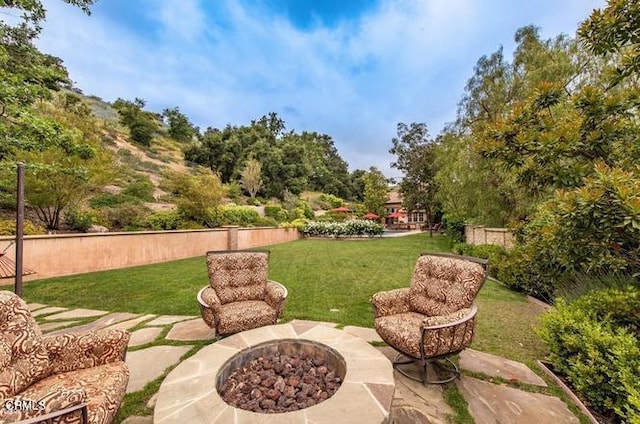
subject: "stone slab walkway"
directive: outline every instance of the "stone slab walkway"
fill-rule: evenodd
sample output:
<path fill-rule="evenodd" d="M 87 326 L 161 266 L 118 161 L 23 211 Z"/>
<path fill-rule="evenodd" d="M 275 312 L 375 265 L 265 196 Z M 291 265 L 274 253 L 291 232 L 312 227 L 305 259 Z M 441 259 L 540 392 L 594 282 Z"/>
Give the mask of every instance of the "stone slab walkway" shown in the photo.
<path fill-rule="evenodd" d="M 206 341 L 235 349 L 240 348 L 268 336 L 273 330 L 256 330 L 239 334 L 240 345 L 235 346 L 232 337 L 217 341 L 214 331 L 205 325 L 199 317 L 167 315 L 163 316 L 61 308 L 40 304 L 29 304 L 44 334 L 77 333 L 105 328 L 117 328 L 132 331 L 127 358 L 131 376 L 126 393 L 138 391 L 167 372 L 169 368 L 178 365 L 184 356 L 194 348 L 192 343 Z M 533 424 L 578 423 L 579 421 L 561 400 L 555 397 L 476 379 L 464 375 L 455 382 L 469 406 L 469 410 L 476 423 L 516 423 Z M 394 371 L 393 376 L 395 385 L 387 424 L 443 424 L 451 422 L 453 412 L 444 399 L 442 386 L 434 385 L 425 386 Z M 521 383 L 545 388 L 547 384 L 524 364 L 468 348 L 459 355 L 459 364 L 462 369 L 492 377 L 500 377 L 510 383 Z M 367 342 L 381 342 L 374 329 L 346 325 L 342 331 L 351 337 Z M 288 323 L 294 334 L 300 335 L 312 329 L 336 327 L 336 323 L 294 320 Z M 125 424 L 149 424 L 153 422 L 151 416 L 139 417 L 132 416 L 124 420 Z M 375 348 L 392 362 L 396 352 L 387 345 Z M 153 346 L 143 348 L 151 342 Z"/>

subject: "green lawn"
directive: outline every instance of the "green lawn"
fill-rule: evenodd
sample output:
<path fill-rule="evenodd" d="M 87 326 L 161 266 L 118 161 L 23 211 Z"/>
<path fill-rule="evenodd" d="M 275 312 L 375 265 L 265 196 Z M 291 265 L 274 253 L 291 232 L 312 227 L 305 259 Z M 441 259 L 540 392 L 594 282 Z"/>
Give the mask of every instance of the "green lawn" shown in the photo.
<path fill-rule="evenodd" d="M 372 308 L 368 300 L 375 292 L 409 285 L 413 267 L 420 253 L 430 251 L 449 251 L 449 244 L 443 237 L 421 234 L 397 238 L 381 238 L 353 241 L 321 240 L 304 240 L 267 247 L 271 252 L 269 277 L 284 284 L 290 290 L 283 319 L 306 319 L 337 322 L 344 325 L 373 326 Z M 28 301 L 68 307 L 77 307 L 139 313 L 200 315 L 195 296 L 198 290 L 208 282 L 204 256 L 196 258 L 146 266 L 35 281 L 25 285 L 24 294 Z M 475 348 L 518 360 L 529 361 L 544 356 L 544 348 L 532 329 L 541 310 L 526 301 L 523 295 L 510 291 L 494 281 L 487 281 L 478 298 L 480 312 Z"/>

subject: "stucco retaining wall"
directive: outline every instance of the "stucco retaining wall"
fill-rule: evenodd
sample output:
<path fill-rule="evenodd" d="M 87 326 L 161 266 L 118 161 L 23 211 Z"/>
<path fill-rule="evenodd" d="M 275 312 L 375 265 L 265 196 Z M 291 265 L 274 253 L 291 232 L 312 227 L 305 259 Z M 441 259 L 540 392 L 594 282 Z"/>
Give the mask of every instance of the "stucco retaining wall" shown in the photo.
<path fill-rule="evenodd" d="M 296 240 L 301 237 L 296 229 L 270 228 L 246 228 L 231 227 L 222 229 L 173 231 L 56 235 L 24 236 L 24 266 L 36 270 L 37 274 L 24 277 L 25 281 L 42 278 L 68 275 L 169 261 L 203 255 L 210 250 L 223 250 L 231 248 L 243 249 L 263 246 Z M 15 238 L 9 236 L 2 236 L 0 241 L 1 250 Z M 15 261 L 15 245 L 7 251 L 7 256 Z M 13 278 L 0 279 L 0 284 L 13 284 Z"/>
<path fill-rule="evenodd" d="M 513 236 L 510 231 L 504 228 L 486 228 L 482 226 L 477 226 L 465 225 L 465 238 L 467 243 L 475 245 L 488 244 L 494 244 L 510 249 L 513 245 Z"/>

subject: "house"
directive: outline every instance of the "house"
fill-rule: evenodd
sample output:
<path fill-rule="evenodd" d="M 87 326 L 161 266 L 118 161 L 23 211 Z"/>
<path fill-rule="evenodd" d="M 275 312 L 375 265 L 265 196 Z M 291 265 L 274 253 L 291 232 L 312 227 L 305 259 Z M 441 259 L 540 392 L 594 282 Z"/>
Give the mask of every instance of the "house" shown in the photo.
<path fill-rule="evenodd" d="M 408 212 L 402 207 L 402 195 L 400 192 L 399 187 L 396 186 L 391 189 L 388 194 L 388 199 L 384 206 L 386 212 L 385 225 L 388 227 L 398 229 L 422 229 L 427 225 L 426 218 L 426 214 L 424 210 L 416 210 Z"/>

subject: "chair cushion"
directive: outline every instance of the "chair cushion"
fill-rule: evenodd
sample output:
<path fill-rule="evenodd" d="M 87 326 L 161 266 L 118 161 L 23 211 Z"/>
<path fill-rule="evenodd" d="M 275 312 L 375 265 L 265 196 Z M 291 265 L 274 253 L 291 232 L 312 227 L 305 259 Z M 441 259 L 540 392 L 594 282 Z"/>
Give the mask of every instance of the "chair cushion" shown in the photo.
<path fill-rule="evenodd" d="M 411 310 L 428 316 L 447 315 L 460 309 L 469 308 L 485 280 L 485 271 L 480 264 L 462 259 L 446 257 L 423 255 L 417 261 L 410 288 L 409 299 Z"/>
<path fill-rule="evenodd" d="M 222 305 L 219 310 L 218 320 L 219 318 L 218 334 L 230 334 L 267 325 L 275 324 L 277 319 L 277 311 L 265 302 L 257 300 L 234 302 Z"/>
<path fill-rule="evenodd" d="M 421 334 L 426 317 L 417 313 L 409 312 L 399 314 L 375 318 L 375 329 L 382 339 L 395 349 L 414 358 L 421 358 L 420 350 Z M 424 351 L 425 358 L 434 357 L 450 353 L 453 347 L 454 351 L 458 351 L 472 343 L 474 325 L 472 321 L 468 326 L 462 325 L 436 330 L 428 331 L 425 337 Z"/>
<path fill-rule="evenodd" d="M 210 283 L 223 304 L 232 302 L 264 299 L 264 292 L 266 287 L 268 272 L 268 254 L 264 252 L 208 252 L 207 260 Z"/>
<path fill-rule="evenodd" d="M 420 358 L 420 349 L 419 347 L 421 335 L 421 327 L 425 316 L 414 312 L 408 312 L 380 317 L 375 319 L 375 327 L 376 331 L 384 341 L 397 350 L 412 357 L 416 358 Z"/>
<path fill-rule="evenodd" d="M 50 362 L 47 351 L 42 342 L 42 334 L 25 303 L 19 296 L 7 291 L 0 291 L 0 398 L 14 396 L 25 388 L 48 375 Z"/>
<path fill-rule="evenodd" d="M 21 397 L 32 399 L 40 399 L 48 393 L 67 390 L 71 388 L 83 388 L 86 393 L 86 397 L 89 423 L 94 424 L 107 424 L 112 422 L 118 410 L 124 396 L 129 377 L 129 372 L 125 362 L 119 361 L 94 367 L 53 375 L 44 379 L 29 387 L 21 393 Z"/>

